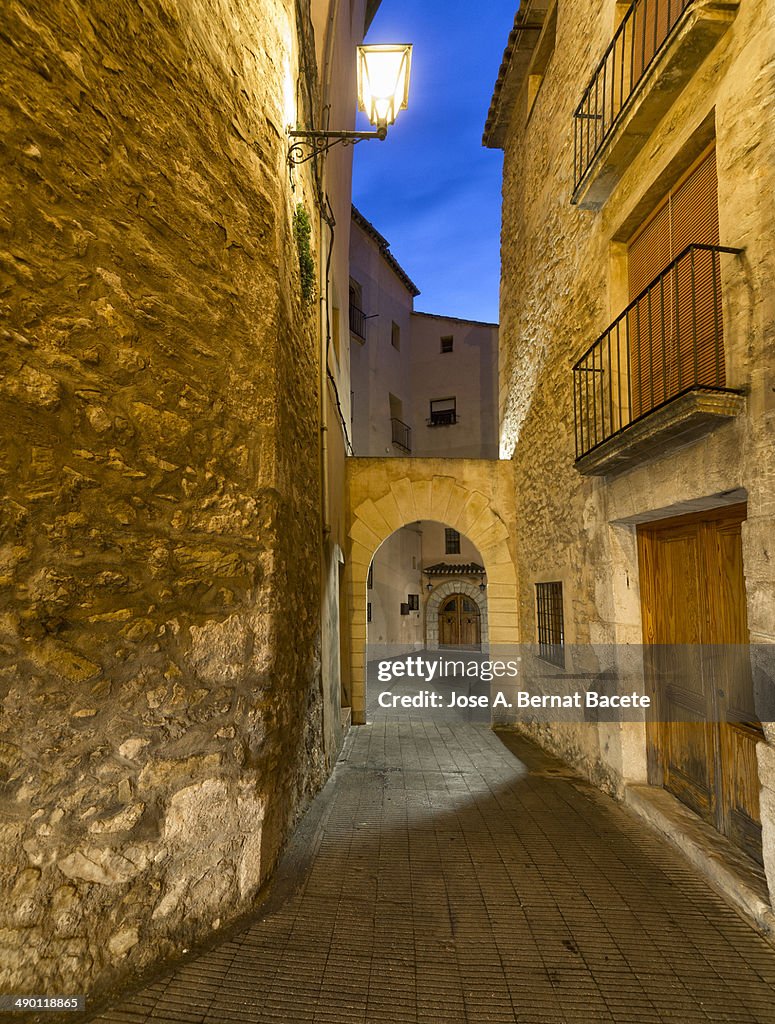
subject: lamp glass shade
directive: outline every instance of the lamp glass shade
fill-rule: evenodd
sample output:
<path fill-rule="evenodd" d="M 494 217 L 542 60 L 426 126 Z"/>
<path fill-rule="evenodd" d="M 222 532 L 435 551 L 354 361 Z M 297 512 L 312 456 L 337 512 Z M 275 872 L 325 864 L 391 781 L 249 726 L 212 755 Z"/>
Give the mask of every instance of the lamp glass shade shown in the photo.
<path fill-rule="evenodd" d="M 358 108 L 365 112 L 370 122 L 377 127 L 386 127 L 394 122 L 398 111 L 407 108 L 412 46 L 408 44 L 376 44 L 357 46 Z"/>

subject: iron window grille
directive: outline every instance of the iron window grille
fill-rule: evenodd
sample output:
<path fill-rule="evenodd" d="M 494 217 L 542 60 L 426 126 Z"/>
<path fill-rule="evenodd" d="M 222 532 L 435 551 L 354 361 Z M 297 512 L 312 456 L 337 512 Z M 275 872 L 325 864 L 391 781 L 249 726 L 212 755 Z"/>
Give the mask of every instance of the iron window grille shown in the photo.
<path fill-rule="evenodd" d="M 565 648 L 562 583 L 558 582 L 536 583 L 537 622 L 539 657 L 559 667 L 565 667 Z"/>
<path fill-rule="evenodd" d="M 411 451 L 411 427 L 397 418 L 391 418 L 391 433 L 392 443 L 401 448 L 409 454 Z"/>
<path fill-rule="evenodd" d="M 625 14 L 595 71 L 574 114 L 574 195 L 584 181 L 596 157 L 623 117 L 637 88 L 674 33 L 684 12 L 693 0 L 634 0 Z"/>
<path fill-rule="evenodd" d="M 360 339 L 365 340 L 365 327 L 366 315 L 361 309 L 354 305 L 350 304 L 349 311 L 349 321 L 350 331 Z"/>
<path fill-rule="evenodd" d="M 407 603 L 410 611 L 419 611 L 419 594 L 407 594 Z"/>
<path fill-rule="evenodd" d="M 686 393 L 697 389 L 737 393 L 725 386 L 725 361 L 723 337 L 720 253 L 738 254 L 743 250 L 694 243 L 686 248 L 636 297 L 573 366 L 577 460 L 639 420 Z"/>
<path fill-rule="evenodd" d="M 445 554 L 460 554 L 460 533 L 452 528 L 445 528 Z"/>

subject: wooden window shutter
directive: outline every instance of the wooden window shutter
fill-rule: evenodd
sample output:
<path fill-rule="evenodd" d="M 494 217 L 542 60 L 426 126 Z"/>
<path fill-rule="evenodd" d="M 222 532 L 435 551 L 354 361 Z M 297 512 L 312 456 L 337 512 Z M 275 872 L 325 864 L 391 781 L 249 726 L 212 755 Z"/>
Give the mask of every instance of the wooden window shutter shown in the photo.
<path fill-rule="evenodd" d="M 725 386 L 719 260 L 718 254 L 694 249 L 634 306 L 628 317 L 633 418 L 645 413 L 693 386 Z M 674 188 L 643 227 L 633 236 L 628 247 L 629 290 L 631 302 L 645 289 L 691 244 L 719 245 L 718 196 L 715 152 L 714 148 L 702 157 L 688 175 Z"/>
<path fill-rule="evenodd" d="M 630 47 L 633 85 L 638 81 L 664 42 L 683 11 L 691 0 L 639 0 L 632 17 L 632 28 L 627 43 Z"/>
<path fill-rule="evenodd" d="M 672 295 L 669 289 L 660 288 L 657 294 L 647 293 L 628 314 L 627 327 L 630 344 L 630 364 L 632 412 L 633 417 L 639 416 L 665 401 L 667 397 L 666 382 L 667 377 L 665 361 L 662 357 L 672 314 Z M 665 201 L 630 244 L 628 258 L 630 300 L 634 300 L 654 281 L 670 262 L 671 258 L 669 201 Z"/>
<path fill-rule="evenodd" d="M 674 331 L 677 346 L 676 389 L 682 390 L 691 384 L 702 386 L 723 386 L 725 381 L 722 340 L 720 270 L 718 254 L 705 251 L 694 251 L 692 255 L 680 262 L 675 271 L 676 279 L 677 313 Z M 683 183 L 676 188 L 670 198 L 671 213 L 672 257 L 677 257 L 692 243 L 719 245 L 718 192 L 715 149 L 705 155 Z"/>

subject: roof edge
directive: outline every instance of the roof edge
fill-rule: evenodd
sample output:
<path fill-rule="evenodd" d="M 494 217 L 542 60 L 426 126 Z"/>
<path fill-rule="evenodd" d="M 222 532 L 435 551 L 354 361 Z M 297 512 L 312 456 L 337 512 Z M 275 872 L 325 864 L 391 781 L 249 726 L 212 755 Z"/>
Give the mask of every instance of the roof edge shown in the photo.
<path fill-rule="evenodd" d="M 514 98 L 521 84 L 544 24 L 549 4 L 546 0 L 521 0 L 510 32 L 496 80 L 482 136 L 482 145 L 488 148 L 503 148 L 509 118 L 503 116 L 506 103 Z M 521 60 L 514 59 L 519 55 L 523 56 Z"/>
<path fill-rule="evenodd" d="M 499 329 L 500 325 L 498 322 L 481 321 L 474 319 L 434 313 L 417 310 L 412 310 L 412 316 L 420 316 L 442 320 L 447 320 L 459 323 L 463 323 L 492 328 Z"/>
<path fill-rule="evenodd" d="M 356 207 L 352 204 L 352 220 L 376 241 L 383 257 L 411 294 L 413 298 L 420 294 L 420 290 L 414 283 L 390 251 L 389 242 Z"/>

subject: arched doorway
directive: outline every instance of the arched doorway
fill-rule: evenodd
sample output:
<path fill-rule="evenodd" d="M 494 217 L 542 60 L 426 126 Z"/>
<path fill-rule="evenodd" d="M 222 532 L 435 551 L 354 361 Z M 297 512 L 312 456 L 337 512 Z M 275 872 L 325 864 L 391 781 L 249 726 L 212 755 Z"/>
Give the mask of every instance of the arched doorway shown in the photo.
<path fill-rule="evenodd" d="M 475 602 L 469 597 L 461 593 L 455 593 L 445 599 L 439 613 L 439 645 L 458 648 L 465 647 L 481 647 L 481 615 Z"/>
<path fill-rule="evenodd" d="M 487 578 L 487 612 L 482 624 L 483 644 L 512 644 L 518 642 L 516 575 L 512 548 L 515 542 L 515 512 L 513 468 L 508 461 L 390 458 L 350 458 L 346 464 L 348 499 L 347 595 L 350 611 L 350 678 L 353 724 L 366 721 L 367 576 L 373 555 L 386 538 L 405 525 L 424 519 L 444 523 L 466 535 L 479 551 Z"/>
<path fill-rule="evenodd" d="M 489 632 L 487 590 L 482 591 L 478 585 L 459 578 L 447 580 L 436 587 L 429 596 L 426 605 L 426 646 L 430 649 L 437 649 L 440 645 L 441 610 L 447 599 L 454 594 L 461 594 L 477 607 L 479 612 L 479 642 L 482 649 L 486 649 L 490 643 Z"/>

